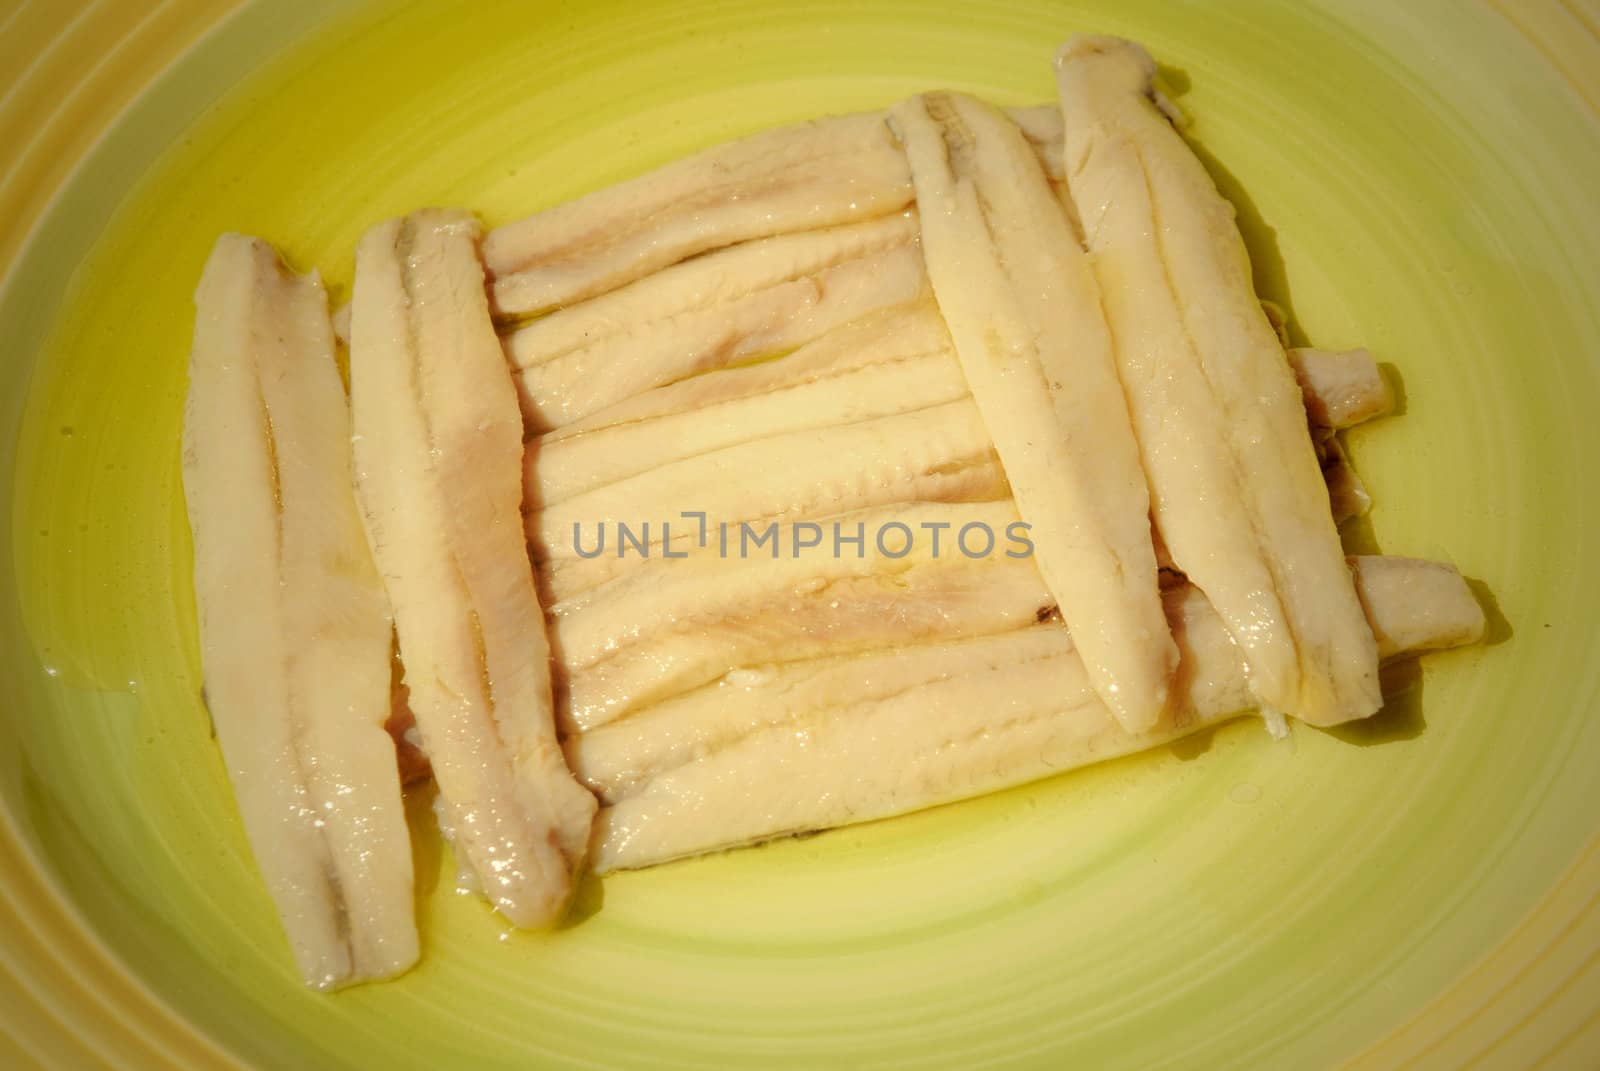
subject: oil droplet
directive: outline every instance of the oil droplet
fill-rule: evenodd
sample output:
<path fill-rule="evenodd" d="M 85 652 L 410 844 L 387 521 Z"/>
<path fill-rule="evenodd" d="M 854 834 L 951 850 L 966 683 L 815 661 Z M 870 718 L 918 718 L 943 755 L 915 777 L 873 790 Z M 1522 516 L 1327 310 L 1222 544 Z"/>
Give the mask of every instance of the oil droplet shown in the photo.
<path fill-rule="evenodd" d="M 1234 803 L 1247 806 L 1258 802 L 1262 795 L 1262 791 L 1257 785 L 1250 783 L 1241 783 L 1233 788 L 1229 794 L 1229 799 Z"/>

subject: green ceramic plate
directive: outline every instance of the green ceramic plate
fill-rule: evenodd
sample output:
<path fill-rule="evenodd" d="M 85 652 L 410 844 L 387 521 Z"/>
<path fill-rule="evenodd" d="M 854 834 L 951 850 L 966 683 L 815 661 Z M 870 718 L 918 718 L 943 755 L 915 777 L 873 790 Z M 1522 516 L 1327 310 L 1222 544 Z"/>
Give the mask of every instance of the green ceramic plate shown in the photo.
<path fill-rule="evenodd" d="M 1600 457 L 1600 15 L 1560 3 L 1173 3 L 733 0 L 348 4 L 0 3 L 0 443 L 3 560 L 0 587 L 0 1066 L 844 1068 L 1367 1066 L 1600 1066 L 1600 947 L 1595 505 Z M 369 223 L 426 203 L 464 204 L 503 221 L 715 141 L 790 119 L 885 104 L 914 90 L 949 84 L 1011 104 L 1049 99 L 1052 45 L 1084 27 L 1140 37 L 1175 74 L 1197 138 L 1240 207 L 1265 293 L 1290 308 L 1303 335 L 1327 346 L 1371 345 L 1404 379 L 1404 414 L 1352 435 L 1353 454 L 1378 504 L 1359 543 L 1454 561 L 1498 601 L 1490 645 L 1429 659 L 1412 689 L 1369 725 L 1278 742 L 1242 724 L 1148 755 L 933 813 L 609 879 L 588 891 L 577 923 L 550 936 L 508 935 L 480 901 L 451 893 L 451 864 L 430 833 L 418 842 L 423 962 L 404 980 L 327 997 L 301 990 L 247 852 L 201 704 L 177 453 L 192 287 L 218 231 L 256 231 L 346 290 L 355 240 Z"/>

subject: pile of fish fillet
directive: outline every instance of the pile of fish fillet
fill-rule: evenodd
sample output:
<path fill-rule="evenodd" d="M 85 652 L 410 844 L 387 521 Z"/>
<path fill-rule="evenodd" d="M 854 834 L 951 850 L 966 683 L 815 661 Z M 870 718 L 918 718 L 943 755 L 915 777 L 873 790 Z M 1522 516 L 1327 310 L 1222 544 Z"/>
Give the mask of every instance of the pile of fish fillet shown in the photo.
<path fill-rule="evenodd" d="M 580 874 L 630 868 L 944 804 L 1152 747 L 1245 712 L 1332 727 L 1381 707 L 1380 661 L 1480 639 L 1485 618 L 1465 582 L 1450 565 L 1393 557 L 1345 557 L 1337 525 L 1369 504 L 1335 433 L 1390 409 L 1390 389 L 1369 353 L 1287 349 L 1274 310 L 1259 302 L 1234 214 L 1182 137 L 1144 49 L 1113 37 L 1076 37 L 1056 55 L 1059 104 L 1006 111 L 960 93 L 926 93 L 881 112 L 823 119 L 735 140 L 484 234 L 470 213 L 433 208 L 374 226 L 359 242 L 351 304 L 333 314 L 318 276 L 293 274 L 260 238 L 220 238 L 199 282 L 183 452 L 207 703 L 253 851 L 306 984 L 325 989 L 403 973 L 419 956 L 406 785 L 432 778 L 438 822 L 468 882 L 513 926 L 539 929 L 560 921 Z M 837 553 L 724 554 L 685 513 L 722 525 L 775 526 L 780 549 L 819 527 L 871 533 L 896 522 L 920 537 L 901 555 L 868 538 Z M 970 525 L 1030 533 L 1031 556 L 952 554 L 953 534 Z M 630 525 L 636 545 L 586 554 L 580 537 Z"/>

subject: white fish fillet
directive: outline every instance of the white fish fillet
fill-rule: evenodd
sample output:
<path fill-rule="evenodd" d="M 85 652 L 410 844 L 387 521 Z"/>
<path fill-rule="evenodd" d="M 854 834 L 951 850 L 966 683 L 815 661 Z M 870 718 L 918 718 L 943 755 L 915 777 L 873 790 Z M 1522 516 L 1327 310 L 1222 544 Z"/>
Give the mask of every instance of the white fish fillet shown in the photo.
<path fill-rule="evenodd" d="M 1401 655 L 1473 644 L 1482 639 L 1487 625 L 1483 609 L 1457 569 L 1445 563 L 1395 556 L 1364 556 L 1352 559 L 1357 591 L 1366 617 L 1376 637 L 1380 657 L 1386 659 Z"/>
<path fill-rule="evenodd" d="M 265 241 L 225 234 L 214 249 L 196 293 L 197 316 L 184 427 L 183 481 L 195 548 L 195 581 L 206 698 L 257 864 L 281 916 L 299 971 L 308 985 L 323 989 L 396 975 L 415 963 L 419 945 L 413 917 L 413 867 L 393 743 L 383 728 L 389 716 L 392 628 L 388 601 L 367 548 L 350 485 L 350 416 L 335 359 L 325 292 L 317 279 L 289 275 Z"/>
<path fill-rule="evenodd" d="M 743 243 L 671 266 L 623 287 L 512 329 L 504 336 L 507 355 L 516 369 L 524 370 L 577 353 L 605 354 L 619 352 L 654 355 L 668 341 L 693 336 L 682 328 L 686 317 L 708 313 L 704 324 L 693 319 L 692 327 L 709 329 L 716 321 L 736 319 L 740 303 L 768 291 L 814 277 L 841 264 L 890 250 L 916 247 L 919 231 L 914 212 L 907 211 L 870 221 Z"/>
<path fill-rule="evenodd" d="M 371 546 L 393 604 L 410 704 L 433 768 L 455 841 L 496 909 L 518 927 L 546 926 L 560 918 L 582 859 L 595 801 L 572 777 L 559 748 L 554 723 L 548 646 L 521 527 L 522 428 L 510 373 L 488 314 L 474 222 L 464 214 L 431 210 L 373 227 L 358 247 L 352 322 L 351 370 L 357 489 Z"/>
<path fill-rule="evenodd" d="M 958 400 L 968 394 L 943 323 L 930 300 L 870 316 L 834 331 L 783 359 L 699 377 L 652 391 L 538 439 L 528 450 L 528 502 L 548 508 L 578 494 L 678 461 L 782 433 L 845 425 Z"/>
<path fill-rule="evenodd" d="M 894 361 L 910 351 L 948 346 L 948 335 L 929 294 L 917 302 L 877 311 L 839 328 L 781 358 L 719 370 L 648 391 L 611 406 L 587 418 L 540 436 L 543 442 L 554 443 L 629 424 L 688 414 L 704 409 L 806 384 L 839 370 L 852 370 L 879 360 Z"/>
<path fill-rule="evenodd" d="M 873 218 L 903 209 L 913 199 L 904 159 L 884 128 L 881 112 L 827 118 L 768 131 L 712 147 L 638 177 L 493 230 L 482 245 L 498 315 L 526 315 L 594 296 L 699 253 L 753 239 Z"/>
<path fill-rule="evenodd" d="M 924 253 L 937 300 L 950 329 L 963 372 L 994 443 L 1021 514 L 1032 526 L 1038 561 L 1098 692 L 1130 731 L 1152 726 L 1160 715 L 1177 655 L 1162 610 L 1150 523 L 1150 500 L 1095 277 L 1072 229 L 1021 131 L 997 109 L 962 94 L 928 94 L 895 106 L 890 119 L 906 146 L 922 221 Z"/>
<path fill-rule="evenodd" d="M 882 649 L 775 664 L 739 666 L 710 683 L 567 739 L 566 745 L 573 770 L 608 804 L 634 794 L 656 777 L 706 757 L 766 727 L 795 724 L 824 710 L 842 712 L 869 707 L 937 681 L 1059 654 L 1064 643 L 1062 626 L 1035 626 L 1026 621 L 1021 628 L 964 639 L 943 638 L 917 643 L 899 641 Z"/>
<path fill-rule="evenodd" d="M 1219 195 L 1202 166 L 1154 103 L 1154 63 L 1140 47 L 1116 38 L 1074 38 L 1057 58 L 1069 185 L 1097 271 L 1161 535 L 1176 564 L 1209 597 L 1245 654 L 1257 694 L 1266 706 L 1321 726 L 1366 716 L 1381 704 L 1375 643 L 1355 596 L 1306 424 L 1302 397 L 1282 349 L 1252 289 L 1249 261 L 1228 203 Z"/>
<path fill-rule="evenodd" d="M 744 243 L 664 269 L 624 287 L 522 326 L 505 337 L 507 352 L 516 367 L 525 416 L 531 430 L 555 429 L 639 392 L 692 375 L 799 347 L 838 325 L 874 309 L 910 301 L 925 287 L 914 214 L 900 213 L 879 220 Z"/>
<path fill-rule="evenodd" d="M 685 735 L 709 736 L 706 722 L 721 715 L 734 729 L 661 773 L 674 759 L 647 746 L 632 760 L 612 754 L 609 775 L 626 793 L 598 814 L 593 855 L 597 872 L 639 867 L 788 834 L 883 818 L 999 790 L 1161 744 L 1244 711 L 1254 700 L 1230 633 L 1200 593 L 1187 585 L 1166 593 L 1167 613 L 1182 656 L 1174 682 L 1174 700 L 1155 727 L 1133 734 L 1122 728 L 1094 691 L 1066 630 L 1055 624 L 904 654 L 915 666 L 880 693 L 853 702 L 826 686 L 790 701 L 796 672 L 778 673 L 718 692 L 719 715 L 683 700 L 691 716 L 674 724 Z M 1459 575 L 1447 566 L 1391 559 L 1357 559 L 1361 596 L 1387 657 L 1474 641 L 1483 633 L 1484 615 Z M 578 768 L 586 769 L 587 753 L 581 741 L 571 745 Z M 626 720 L 601 732 L 624 733 Z M 628 779 L 634 761 L 641 778 Z M 650 740 L 670 737 L 658 728 Z M 783 713 L 768 718 L 767 705 Z M 942 660 L 949 671 L 931 669 Z"/>
<path fill-rule="evenodd" d="M 983 422 L 969 398 L 841 426 L 787 432 L 698 454 L 570 497 L 528 516 L 527 535 L 537 559 L 570 559 L 595 550 L 602 524 L 613 534 L 620 523 L 638 534 L 649 523 L 648 545 L 661 544 L 666 521 L 685 539 L 696 523 L 679 519 L 682 511 L 703 511 L 711 524 L 812 517 L 907 501 L 965 501 L 999 497 L 1005 490 Z M 605 553 L 614 556 L 620 544 L 613 542 Z"/>
<path fill-rule="evenodd" d="M 767 131 L 712 147 L 629 180 L 495 229 L 483 243 L 497 316 L 526 316 L 594 297 L 698 254 L 749 241 L 880 217 L 904 208 L 913 198 L 906 162 L 883 126 L 884 112 L 826 118 Z M 1060 182 L 1061 118 L 1052 106 L 1011 109 L 1053 179 Z"/>
<path fill-rule="evenodd" d="M 1393 408 L 1394 400 L 1392 389 L 1369 351 L 1362 349 L 1346 351 L 1331 351 L 1304 347 L 1289 349 L 1286 354 L 1300 387 L 1312 425 L 1342 429 L 1382 416 Z"/>
<path fill-rule="evenodd" d="M 726 553 L 714 545 L 678 561 L 661 560 L 552 608 L 553 636 L 567 682 L 566 714 L 575 728 L 589 730 L 645 705 L 701 685 L 744 663 L 797 659 L 893 644 L 911 639 L 992 632 L 1032 623 L 1052 602 L 1023 546 L 1007 537 L 1019 518 L 1009 502 L 953 505 L 931 504 L 845 515 L 807 529 L 777 525 L 769 550 L 741 539 L 731 542 Z M 995 534 L 992 546 L 974 537 L 963 554 L 958 540 L 961 529 L 975 523 Z M 865 534 L 862 548 L 833 545 L 833 524 L 846 534 Z M 940 525 L 940 546 L 934 551 L 934 531 L 924 525 Z M 818 549 L 797 549 L 797 537 Z"/>

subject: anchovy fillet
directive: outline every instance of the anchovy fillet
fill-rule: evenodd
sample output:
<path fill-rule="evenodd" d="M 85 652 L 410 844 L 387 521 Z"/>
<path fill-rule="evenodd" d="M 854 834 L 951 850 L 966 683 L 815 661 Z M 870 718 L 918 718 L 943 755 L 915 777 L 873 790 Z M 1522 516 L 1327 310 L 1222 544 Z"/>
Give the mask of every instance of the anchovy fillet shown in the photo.
<path fill-rule="evenodd" d="M 1160 716 L 1177 655 L 1163 616 L 1150 523 L 1150 501 L 1094 274 L 1022 131 L 996 108 L 959 94 L 928 94 L 895 106 L 890 120 L 905 144 L 916 189 L 928 270 L 967 382 L 991 435 L 1021 515 L 1032 525 L 1039 564 L 1099 693 L 1130 731 L 1152 726 Z"/>
<path fill-rule="evenodd" d="M 784 358 L 698 377 L 642 394 L 538 439 L 529 447 L 528 500 L 546 509 L 580 493 L 678 461 L 781 433 L 850 424 L 957 400 L 968 394 L 947 334 L 931 299 L 874 314 L 833 331 Z"/>
<path fill-rule="evenodd" d="M 712 147 L 648 173 L 498 228 L 489 234 L 483 245 L 497 315 L 526 315 L 592 297 L 694 255 L 747 240 L 873 218 L 903 209 L 913 199 L 905 161 L 884 127 L 881 112 L 820 119 L 768 131 Z"/>
<path fill-rule="evenodd" d="M 184 425 L 183 480 L 195 550 L 195 580 L 206 700 L 258 867 L 277 908 L 305 983 L 323 989 L 400 974 L 417 959 L 411 850 L 393 744 L 383 728 L 390 714 L 391 611 L 365 541 L 350 484 L 350 416 L 335 359 L 326 298 L 320 280 L 288 274 L 265 241 L 227 234 L 215 246 L 195 296 L 197 316 Z"/>
<path fill-rule="evenodd" d="M 645 714 L 599 730 L 606 740 L 592 751 L 582 738 L 570 745 L 576 768 L 611 800 L 596 819 L 594 863 L 597 872 L 639 867 L 789 834 L 884 818 L 1008 788 L 1089 764 L 1151 748 L 1240 713 L 1255 704 L 1252 689 L 1227 628 L 1196 588 L 1182 585 L 1165 593 L 1166 612 L 1181 655 L 1171 702 L 1156 725 L 1139 733 L 1125 730 L 1098 697 L 1065 628 L 1047 623 L 1016 632 L 872 657 L 861 665 L 876 683 L 853 695 L 840 664 L 746 672 L 660 710 L 667 722 L 647 724 Z M 1457 572 L 1440 564 L 1381 558 L 1354 561 L 1362 602 L 1387 658 L 1474 641 L 1484 632 L 1483 612 Z M 630 720 L 641 730 L 629 738 Z"/>
<path fill-rule="evenodd" d="M 698 454 L 576 495 L 528 516 L 527 535 L 537 559 L 570 559 L 593 550 L 603 526 L 614 536 L 622 524 L 638 535 L 649 524 L 648 546 L 663 543 L 663 522 L 675 523 L 682 540 L 696 523 L 679 519 L 684 510 L 704 513 L 711 525 L 803 518 L 907 501 L 964 501 L 997 497 L 1005 491 L 988 436 L 974 404 L 966 398 L 901 413 L 871 418 L 843 426 L 787 432 Z M 600 554 L 617 556 L 619 543 Z"/>
<path fill-rule="evenodd" d="M 567 680 L 566 715 L 575 729 L 589 730 L 648 704 L 704 684 L 741 664 L 796 659 L 892 644 L 911 638 L 992 632 L 1032 623 L 1052 602 L 1022 544 L 1010 537 L 1019 517 L 1009 502 L 956 505 L 922 505 L 845 515 L 812 527 L 780 525 L 759 545 L 741 536 L 726 549 L 710 546 L 681 560 L 659 560 L 552 608 L 553 636 Z M 834 524 L 860 542 L 848 546 L 835 542 Z"/>
<path fill-rule="evenodd" d="M 1245 654 L 1257 694 L 1266 706 L 1321 726 L 1365 716 L 1381 705 L 1375 642 L 1362 614 L 1333 522 L 1295 377 L 1252 288 L 1249 261 L 1229 206 L 1155 102 L 1153 61 L 1138 45 L 1112 38 L 1076 38 L 1063 47 L 1057 61 L 1069 185 L 1096 269 L 1149 484 L 1157 527 L 1175 563 L 1209 597 Z"/>
<path fill-rule="evenodd" d="M 393 603 L 409 701 L 439 788 L 447 827 L 486 895 L 518 927 L 548 926 L 561 916 L 584 853 L 595 801 L 567 769 L 555 733 L 548 646 L 520 524 L 522 433 L 515 392 L 485 301 L 475 222 L 462 213 L 431 210 L 376 226 L 358 247 L 352 321 L 351 376 L 357 488 L 369 542 Z"/>

